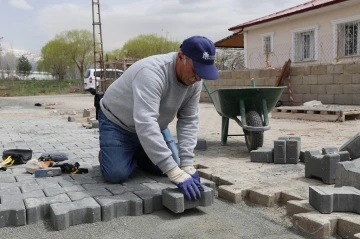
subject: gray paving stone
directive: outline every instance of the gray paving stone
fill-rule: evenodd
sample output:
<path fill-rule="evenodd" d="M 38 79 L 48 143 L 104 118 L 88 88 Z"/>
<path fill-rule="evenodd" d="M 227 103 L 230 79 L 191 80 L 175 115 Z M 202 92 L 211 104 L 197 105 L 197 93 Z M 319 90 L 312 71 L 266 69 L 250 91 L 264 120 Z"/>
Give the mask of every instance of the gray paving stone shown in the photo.
<path fill-rule="evenodd" d="M 34 179 L 30 179 L 32 180 L 18 182 L 14 183 L 0 183 L 0 190 L 7 188 L 15 187 L 28 186 L 33 185 L 37 185 L 37 183 Z"/>
<path fill-rule="evenodd" d="M 275 140 L 274 143 L 274 163 L 277 164 L 285 164 L 286 162 L 286 140 Z"/>
<path fill-rule="evenodd" d="M 120 184 L 110 184 L 105 187 L 107 189 L 114 195 L 124 194 L 124 193 L 133 191 L 132 189 L 124 186 Z"/>
<path fill-rule="evenodd" d="M 59 177 L 49 177 L 45 178 L 35 178 L 35 181 L 40 185 L 50 185 L 50 184 L 54 185 L 58 185 L 59 180 L 61 180 L 61 178 Z"/>
<path fill-rule="evenodd" d="M 360 214 L 360 190 L 353 187 L 337 187 L 337 188 L 321 186 L 309 186 L 309 201 L 310 205 L 314 207 L 317 210 L 322 213 L 343 212 L 352 212 Z"/>
<path fill-rule="evenodd" d="M 159 211 L 163 209 L 164 208 L 162 202 L 162 196 L 161 192 L 157 191 L 149 190 L 145 190 L 141 191 L 136 191 L 133 193 L 143 200 L 143 213 L 146 214 L 150 214 L 156 211 Z"/>
<path fill-rule="evenodd" d="M 25 193 L 11 193 L 5 194 L 1 196 L 1 204 L 9 204 L 15 201 L 23 201 L 23 199 L 30 198 L 42 198 L 46 196 L 42 190 L 35 190 L 37 191 L 33 191 Z"/>
<path fill-rule="evenodd" d="M 348 186 L 355 187 L 355 188 L 360 190 L 360 167 L 357 167 L 356 162 L 359 161 L 360 163 L 360 159 L 355 159 L 357 160 L 341 162 L 336 165 L 336 169 L 335 186 L 337 187 Z"/>
<path fill-rule="evenodd" d="M 0 204 L 0 219 L 1 217 L 0 224 L 0 228 L 4 227 L 13 226 L 21 226 L 26 224 L 26 211 L 23 200 L 18 200 L 11 203 L 4 204 Z"/>
<path fill-rule="evenodd" d="M 172 188 L 177 188 L 177 186 L 172 183 L 160 183 L 154 182 L 156 183 L 143 183 L 144 186 L 151 190 L 156 191 L 161 193 L 163 189 Z"/>
<path fill-rule="evenodd" d="M 112 194 L 107 189 L 103 188 L 98 188 L 96 189 L 80 191 L 76 191 L 68 192 L 67 194 L 72 201 L 77 201 L 88 197 L 103 196 L 111 196 Z"/>
<path fill-rule="evenodd" d="M 34 176 L 29 174 L 24 174 L 26 175 L 19 175 L 15 176 L 16 181 L 19 182 L 31 180 L 35 179 L 34 178 Z"/>
<path fill-rule="evenodd" d="M 131 192 L 127 192 L 121 195 L 109 196 L 102 196 L 94 197 L 95 200 L 101 205 L 101 209 L 102 221 L 108 221 L 118 217 L 125 216 L 138 216 L 143 214 L 143 200 Z"/>
<path fill-rule="evenodd" d="M 350 159 L 350 155 L 348 151 L 341 151 L 337 153 L 340 155 L 340 162 L 348 161 L 352 160 Z"/>
<path fill-rule="evenodd" d="M 308 150 L 310 151 L 305 151 L 304 154 L 304 160 L 301 162 L 305 163 L 307 159 L 308 160 L 311 160 L 312 156 L 318 156 L 322 155 L 320 151 L 318 150 Z"/>
<path fill-rule="evenodd" d="M 162 202 L 164 206 L 170 210 L 175 213 L 181 213 L 188 209 L 193 208 L 195 208 L 199 206 L 203 206 L 203 207 L 212 205 L 213 204 L 214 198 L 214 194 L 213 189 L 204 186 L 204 190 L 201 194 L 201 199 L 192 201 L 186 200 L 185 199 L 183 193 L 179 190 L 181 189 L 164 189 L 162 192 Z"/>
<path fill-rule="evenodd" d="M 21 191 L 19 187 L 11 187 L 9 188 L 8 188 L 0 190 L 0 199 L 3 195 L 12 194 L 21 194 Z"/>
<path fill-rule="evenodd" d="M 13 176 L 7 176 L 9 177 L 4 177 L 0 178 L 0 182 L 3 183 L 15 183 L 16 181 L 15 177 Z"/>
<path fill-rule="evenodd" d="M 89 177 L 85 174 L 70 174 L 70 176 L 75 182 L 72 183 L 77 184 L 85 184 L 98 183 L 95 180 Z"/>
<path fill-rule="evenodd" d="M 195 149 L 199 150 L 204 151 L 207 149 L 207 143 L 205 139 L 197 139 L 197 143 L 195 147 Z"/>
<path fill-rule="evenodd" d="M 298 141 L 298 149 L 297 154 L 298 152 L 297 159 L 301 158 L 300 157 L 301 147 L 301 137 L 299 136 L 289 136 L 289 140 L 294 140 Z"/>
<path fill-rule="evenodd" d="M 129 180 L 129 181 L 122 183 L 123 186 L 129 189 L 129 191 L 139 191 L 146 190 L 146 187 L 141 184 L 137 183 L 138 182 L 133 182 Z"/>
<path fill-rule="evenodd" d="M 41 185 L 35 184 L 37 185 L 28 185 L 20 186 L 21 191 L 24 193 L 25 193 L 29 192 L 43 189 L 43 186 Z"/>
<path fill-rule="evenodd" d="M 85 198 L 81 200 L 74 202 L 55 203 L 50 205 L 50 215 L 51 221 L 56 231 L 57 230 L 63 230 L 71 226 L 80 224 L 89 223 L 93 223 L 101 221 L 101 210 L 100 206 L 93 198 L 89 197 L 90 198 Z"/>
<path fill-rule="evenodd" d="M 210 180 L 204 178 L 200 178 L 200 180 L 201 184 L 213 189 L 214 191 L 215 194 L 216 187 L 216 183 Z"/>
<path fill-rule="evenodd" d="M 68 187 L 62 187 L 58 184 L 44 188 L 44 192 L 47 197 L 55 196 L 61 194 L 63 194 L 69 192 L 75 192 L 84 191 L 85 189 L 80 185 L 76 185 Z"/>
<path fill-rule="evenodd" d="M 139 183 L 137 184 L 145 183 L 149 183 L 156 182 L 155 180 L 146 176 L 137 174 L 133 174 L 135 175 L 130 175 L 129 179 L 125 182 L 122 184 L 131 183 L 129 184 L 134 184 Z"/>
<path fill-rule="evenodd" d="M 286 163 L 289 164 L 297 164 L 300 156 L 300 141 L 295 139 L 290 139 L 286 141 Z"/>
<path fill-rule="evenodd" d="M 50 205 L 56 203 L 71 202 L 70 198 L 65 194 L 60 194 L 52 197 L 38 198 L 30 198 L 24 199 L 25 207 L 26 207 L 27 223 L 30 224 L 35 223 L 40 220 L 46 219 L 50 217 Z"/>
<path fill-rule="evenodd" d="M 322 179 L 322 181 L 326 184 L 335 184 L 336 170 L 337 163 L 341 162 L 340 161 L 340 155 L 335 153 L 333 154 L 324 155 L 318 156 L 316 155 L 311 157 L 311 159 L 305 161 L 305 177 L 308 178 L 314 177 Z"/>
<path fill-rule="evenodd" d="M 328 154 L 337 153 L 339 152 L 337 147 L 333 146 L 330 146 L 322 148 L 322 153 L 323 155 Z"/>
<path fill-rule="evenodd" d="M 261 147 L 256 150 L 252 150 L 250 153 L 250 161 L 252 162 L 269 163 L 273 163 L 274 161 L 274 149 L 270 148 Z"/>
<path fill-rule="evenodd" d="M 359 158 L 360 158 L 360 149 L 359 151 L 360 145 L 360 133 L 358 133 L 350 139 L 340 147 L 339 151 L 348 151 L 352 160 Z"/>

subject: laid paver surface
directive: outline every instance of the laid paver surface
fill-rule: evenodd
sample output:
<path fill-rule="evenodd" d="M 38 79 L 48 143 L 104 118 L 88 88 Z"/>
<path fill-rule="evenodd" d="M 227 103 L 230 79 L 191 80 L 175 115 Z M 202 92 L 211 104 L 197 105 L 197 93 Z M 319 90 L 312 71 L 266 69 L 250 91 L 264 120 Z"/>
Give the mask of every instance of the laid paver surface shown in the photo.
<path fill-rule="evenodd" d="M 215 182 L 219 188 L 219 199 L 223 197 L 227 200 L 232 197 L 243 205 L 244 200 L 256 204 L 264 206 L 274 206 L 275 212 L 280 214 L 284 213 L 278 206 L 281 200 L 286 201 L 294 198 L 301 199 L 308 199 L 308 186 L 324 185 L 319 179 L 305 178 L 303 163 L 288 165 L 281 165 L 250 162 L 250 155 L 246 148 L 243 137 L 229 137 L 227 146 L 222 146 L 220 140 L 221 118 L 216 112 L 211 104 L 201 104 L 200 110 L 201 114 L 199 137 L 207 141 L 207 150 L 195 150 L 196 158 L 195 163 L 199 166 L 203 176 Z M 43 108 L 30 107 L 37 99 L 29 97 L 29 107 L 15 105 L 1 108 L 0 129 L 0 149 L 19 148 L 32 148 L 35 158 L 47 151 L 59 151 L 66 152 L 71 159 L 80 163 L 82 167 L 94 168 L 96 173 L 98 149 L 98 133 L 96 129 L 86 129 L 78 123 L 87 121 L 82 117 L 83 109 L 92 106 L 92 98 L 89 98 L 89 104 L 77 110 L 76 122 L 67 122 L 69 108 L 63 104 L 55 105 L 56 110 L 47 110 Z M 264 147 L 273 147 L 274 140 L 282 136 L 296 136 L 301 137 L 301 148 L 308 150 L 319 150 L 326 146 L 334 146 L 339 147 L 356 133 L 360 125 L 360 121 L 348 121 L 340 123 L 308 122 L 306 121 L 271 119 L 270 124 L 273 128 L 265 133 Z M 11 192 L 16 195 L 16 186 L 22 192 L 43 191 L 47 197 L 55 196 L 57 189 L 73 203 L 72 199 L 83 200 L 87 198 L 82 192 L 86 190 L 92 198 L 101 197 L 110 189 L 98 189 L 91 186 L 94 182 L 81 178 L 57 181 L 49 178 L 46 182 L 35 180 L 36 183 L 29 183 L 32 181 L 20 166 L 1 173 L 1 190 L 15 190 Z M 232 121 L 229 128 L 229 134 L 242 133 L 241 128 Z M 102 177 L 97 173 L 87 175 L 98 184 L 102 184 Z M 57 202 L 53 208 L 54 216 L 60 217 L 59 210 L 64 202 Z M 175 121 L 170 126 L 171 131 L 176 137 Z M 59 228 L 67 226 L 69 224 L 61 224 Z M 249 236 L 243 238 L 262 238 Z M 83 187 L 81 188 L 71 189 L 75 186 Z M 35 207 L 34 212 L 41 211 Z M 203 210 L 211 211 L 210 207 Z M 72 183 L 77 180 L 82 183 Z M 282 238 L 292 238 L 290 235 Z M 213 208 L 217 208 L 216 201 Z M 279 217 L 273 215 L 274 219 Z M 256 211 L 256 208 L 249 208 Z"/>

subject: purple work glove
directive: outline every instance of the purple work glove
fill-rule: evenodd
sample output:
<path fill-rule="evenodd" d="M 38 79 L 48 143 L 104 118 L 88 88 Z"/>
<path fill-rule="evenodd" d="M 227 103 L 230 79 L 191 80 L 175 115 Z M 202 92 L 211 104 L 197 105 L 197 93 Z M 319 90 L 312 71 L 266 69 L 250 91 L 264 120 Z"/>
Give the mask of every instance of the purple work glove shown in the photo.
<path fill-rule="evenodd" d="M 193 178 L 196 180 L 197 184 L 196 184 L 198 187 L 200 191 L 204 191 L 204 189 L 200 182 L 200 176 L 199 174 L 193 166 L 184 166 L 186 167 L 181 167 L 182 171 L 183 170 Z"/>
<path fill-rule="evenodd" d="M 176 167 L 167 172 L 167 174 L 171 182 L 173 183 L 183 192 L 185 199 L 190 200 L 196 200 L 201 198 L 201 192 L 200 188 L 201 188 L 203 192 L 203 188 L 199 182 L 184 171 L 179 168 L 180 167 Z"/>

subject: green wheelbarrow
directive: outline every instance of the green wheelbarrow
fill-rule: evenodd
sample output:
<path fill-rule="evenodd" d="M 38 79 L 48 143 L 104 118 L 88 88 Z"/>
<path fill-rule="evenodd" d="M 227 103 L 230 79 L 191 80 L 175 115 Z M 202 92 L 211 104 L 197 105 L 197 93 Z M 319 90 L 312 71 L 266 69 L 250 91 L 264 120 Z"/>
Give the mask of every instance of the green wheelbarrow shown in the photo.
<path fill-rule="evenodd" d="M 211 92 L 206 82 L 204 80 L 203 83 L 204 87 L 208 94 L 217 111 L 222 118 L 221 135 L 221 139 L 222 145 L 227 145 L 227 136 L 245 136 L 246 146 L 249 151 L 254 150 L 263 145 L 264 131 L 270 130 L 268 114 L 274 108 L 286 86 L 280 87 L 256 87 L 254 79 L 252 82 L 252 87 L 223 88 L 217 89 Z M 243 130 L 244 134 L 228 135 L 229 119 L 233 119 Z"/>

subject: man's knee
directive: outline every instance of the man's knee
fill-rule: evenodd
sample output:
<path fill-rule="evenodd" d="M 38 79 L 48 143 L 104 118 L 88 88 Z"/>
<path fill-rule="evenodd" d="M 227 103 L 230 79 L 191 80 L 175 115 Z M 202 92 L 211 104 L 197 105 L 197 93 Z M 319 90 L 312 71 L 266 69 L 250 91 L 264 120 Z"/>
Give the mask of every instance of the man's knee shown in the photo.
<path fill-rule="evenodd" d="M 112 183 L 121 183 L 127 180 L 130 174 L 128 171 L 122 168 L 105 168 L 101 166 L 101 171 L 104 178 L 107 182 Z"/>

